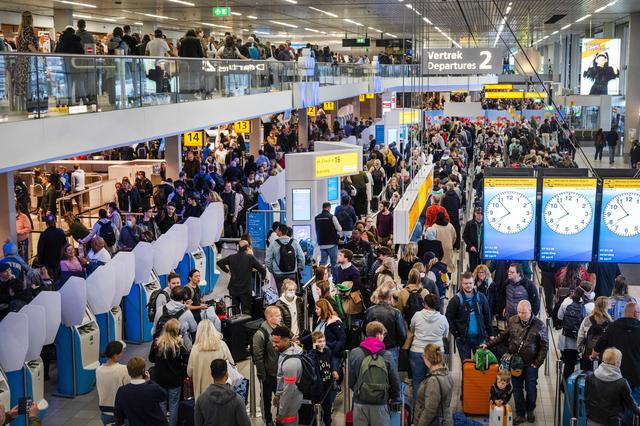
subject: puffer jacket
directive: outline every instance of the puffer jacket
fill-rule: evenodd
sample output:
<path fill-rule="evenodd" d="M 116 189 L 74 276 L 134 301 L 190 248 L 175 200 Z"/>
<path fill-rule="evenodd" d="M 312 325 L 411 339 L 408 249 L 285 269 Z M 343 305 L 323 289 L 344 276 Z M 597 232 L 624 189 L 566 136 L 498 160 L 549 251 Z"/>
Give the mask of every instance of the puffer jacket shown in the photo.
<path fill-rule="evenodd" d="M 489 349 L 503 343 L 508 343 L 508 354 L 516 354 L 521 343 L 525 337 L 525 340 L 518 354 L 522 357 L 525 366 L 533 366 L 538 368 L 544 363 L 548 347 L 548 333 L 545 324 L 535 316 L 531 316 L 530 323 L 531 330 L 525 335 L 527 329 L 516 314 L 508 319 L 507 329 L 494 339 L 490 341 L 487 345 Z"/>
<path fill-rule="evenodd" d="M 414 421 L 414 426 L 428 426 L 433 424 L 445 426 L 453 426 L 453 421 L 451 407 L 453 380 L 449 371 L 446 367 L 442 367 L 431 372 L 420 385 L 417 399 L 415 404 Z"/>
<path fill-rule="evenodd" d="M 266 376 L 276 377 L 278 365 L 279 354 L 273 346 L 271 342 L 271 334 L 273 330 L 266 320 L 263 322 L 259 328 L 255 333 L 253 337 L 253 357 L 258 377 L 262 380 Z"/>
<path fill-rule="evenodd" d="M 626 379 L 623 378 L 619 368 L 608 364 L 601 364 L 595 371 L 593 375 L 589 375 L 586 380 L 585 389 L 585 402 L 588 419 L 599 424 L 610 426 L 616 426 L 620 424 L 625 410 L 632 410 L 636 415 L 640 414 L 640 410 L 634 401 L 631 395 L 631 389 Z"/>
<path fill-rule="evenodd" d="M 280 298 L 274 305 L 281 309 L 282 317 L 282 325 L 286 326 L 290 331 L 292 328 L 292 315 L 290 310 L 286 303 Z M 296 296 L 296 302 L 297 320 L 299 333 L 301 334 L 304 329 L 304 303 L 301 297 Z"/>

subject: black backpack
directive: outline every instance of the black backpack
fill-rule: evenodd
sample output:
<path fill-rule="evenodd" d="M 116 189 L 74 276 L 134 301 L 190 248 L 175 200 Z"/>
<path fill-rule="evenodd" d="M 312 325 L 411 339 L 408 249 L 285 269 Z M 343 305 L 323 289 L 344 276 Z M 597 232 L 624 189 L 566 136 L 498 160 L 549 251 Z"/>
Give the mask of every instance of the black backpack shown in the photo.
<path fill-rule="evenodd" d="M 582 356 L 583 359 L 589 359 L 592 352 L 599 339 L 604 333 L 611 322 L 607 321 L 599 325 L 595 320 L 593 316 L 590 319 L 591 325 L 586 335 L 585 340 L 585 345 L 584 350 Z"/>
<path fill-rule="evenodd" d="M 409 291 L 409 297 L 403 313 L 405 319 L 408 325 L 410 324 L 412 319 L 415 314 L 423 309 L 423 299 L 421 295 L 422 290 L 421 288 L 415 291 Z"/>
<path fill-rule="evenodd" d="M 584 304 L 582 301 L 573 301 L 566 307 L 562 322 L 562 332 L 565 337 L 576 338 L 581 324 L 585 317 L 586 316 Z"/>
<path fill-rule="evenodd" d="M 182 314 L 186 311 L 186 308 L 182 308 L 173 314 L 170 314 L 166 306 L 163 307 L 163 312 L 155 326 L 155 332 L 153 338 L 157 338 L 161 333 L 165 325 L 169 320 L 174 319 L 179 319 Z"/>
<path fill-rule="evenodd" d="M 169 299 L 166 293 L 163 289 L 157 289 L 152 292 L 149 299 L 147 306 L 147 310 L 149 321 L 153 322 L 155 320 L 157 299 L 163 292 L 165 297 L 165 298 Z"/>
<path fill-rule="evenodd" d="M 293 239 L 290 239 L 288 243 L 284 244 L 278 239 L 276 241 L 279 246 L 279 258 L 278 267 L 282 273 L 295 272 L 296 268 L 296 253 L 293 247 Z"/>
<path fill-rule="evenodd" d="M 107 246 L 111 247 L 111 246 L 115 245 L 116 241 L 116 236 L 111 222 L 101 222 L 100 225 L 99 233 L 98 233 L 101 238 L 103 238 Z"/>
<path fill-rule="evenodd" d="M 322 382 L 318 364 L 315 355 L 308 352 L 304 352 L 296 355 L 286 355 L 283 361 L 283 365 L 289 358 L 296 358 L 300 360 L 302 368 L 302 371 L 300 379 L 297 383 L 297 387 L 302 393 L 305 398 L 310 398 L 317 395 L 322 392 Z"/>

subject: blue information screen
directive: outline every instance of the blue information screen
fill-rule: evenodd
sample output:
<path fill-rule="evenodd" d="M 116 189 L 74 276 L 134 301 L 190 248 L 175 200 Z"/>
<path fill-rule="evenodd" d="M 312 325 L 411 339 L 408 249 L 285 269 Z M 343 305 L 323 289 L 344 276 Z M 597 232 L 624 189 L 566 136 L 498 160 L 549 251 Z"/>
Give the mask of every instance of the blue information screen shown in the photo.
<path fill-rule="evenodd" d="M 339 198 L 339 177 L 333 177 L 327 179 L 327 201 L 331 201 L 338 200 Z"/>
<path fill-rule="evenodd" d="M 565 261 L 586 262 L 592 260 L 592 253 L 596 207 L 596 198 L 597 180 L 590 178 L 545 178 L 543 182 L 542 201 L 542 216 L 540 222 L 540 242 L 539 261 Z"/>
<path fill-rule="evenodd" d="M 536 220 L 536 192 L 537 182 L 536 178 L 484 178 L 484 210 L 482 238 L 483 244 L 481 254 L 482 259 L 503 260 L 533 260 L 535 252 Z"/>
<path fill-rule="evenodd" d="M 377 145 L 384 144 L 385 140 L 385 138 L 384 125 L 376 125 L 375 128 L 375 137 L 376 143 Z"/>
<path fill-rule="evenodd" d="M 265 249 L 266 247 L 265 241 L 266 235 L 266 219 L 265 213 L 257 212 L 249 212 L 247 216 L 247 229 L 250 236 L 252 240 L 252 244 L 255 249 Z"/>
<path fill-rule="evenodd" d="M 604 179 L 603 186 L 599 236 L 598 257 L 598 262 L 635 263 L 640 263 L 640 179 Z"/>

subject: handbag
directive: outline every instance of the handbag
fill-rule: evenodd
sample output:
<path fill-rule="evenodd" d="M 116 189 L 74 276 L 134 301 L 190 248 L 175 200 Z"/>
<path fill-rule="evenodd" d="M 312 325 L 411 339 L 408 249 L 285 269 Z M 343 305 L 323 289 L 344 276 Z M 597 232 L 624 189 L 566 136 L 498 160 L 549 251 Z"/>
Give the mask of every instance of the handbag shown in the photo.
<path fill-rule="evenodd" d="M 501 368 L 510 372 L 511 376 L 516 377 L 520 377 L 522 374 L 525 366 L 523 358 L 519 355 L 528 335 L 532 326 L 532 322 L 528 327 L 521 341 L 515 354 L 511 354 L 507 353 L 501 358 L 500 367 Z"/>
<path fill-rule="evenodd" d="M 407 337 L 404 343 L 401 348 L 401 349 L 405 350 L 409 350 L 412 344 L 414 338 L 414 334 L 413 330 L 410 329 L 412 328 L 408 328 L 407 333 Z"/>

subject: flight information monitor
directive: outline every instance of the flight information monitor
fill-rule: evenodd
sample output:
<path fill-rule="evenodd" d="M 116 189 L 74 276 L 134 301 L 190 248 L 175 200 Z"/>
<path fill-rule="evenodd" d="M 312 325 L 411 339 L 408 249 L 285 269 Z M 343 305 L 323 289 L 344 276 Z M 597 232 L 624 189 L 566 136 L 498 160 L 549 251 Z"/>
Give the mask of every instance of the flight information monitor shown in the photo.
<path fill-rule="evenodd" d="M 484 181 L 484 223 L 482 237 L 483 244 L 481 254 L 482 259 L 511 260 L 533 260 L 535 252 L 536 192 L 537 182 L 536 178 L 492 178 L 486 177 Z"/>
<path fill-rule="evenodd" d="M 640 179 L 604 179 L 603 184 L 599 235 L 598 256 L 598 262 L 636 263 L 640 263 Z"/>
<path fill-rule="evenodd" d="M 540 222 L 540 240 L 539 261 L 565 261 L 586 262 L 592 260 L 595 215 L 596 211 L 596 200 L 597 178 L 544 178 L 543 182 L 542 199 L 542 216 Z"/>

